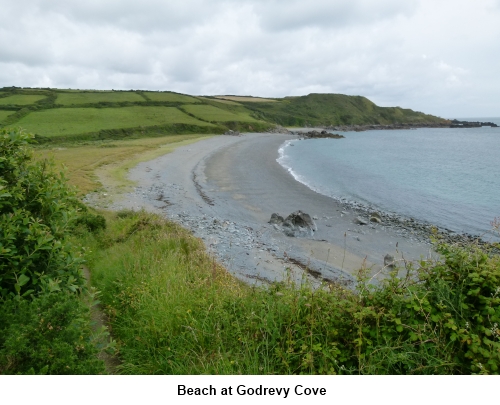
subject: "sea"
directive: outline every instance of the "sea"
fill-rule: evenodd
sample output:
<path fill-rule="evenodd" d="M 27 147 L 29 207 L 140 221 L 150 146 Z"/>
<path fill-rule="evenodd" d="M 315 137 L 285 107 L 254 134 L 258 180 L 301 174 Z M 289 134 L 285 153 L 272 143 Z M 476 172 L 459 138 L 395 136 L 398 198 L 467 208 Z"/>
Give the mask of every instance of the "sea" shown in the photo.
<path fill-rule="evenodd" d="M 500 116 L 499 117 L 459 118 L 461 120 L 497 123 L 499 127 L 463 128 L 423 128 L 407 130 L 376 130 L 360 132 L 334 132 L 344 135 L 345 139 L 289 140 L 280 147 L 278 161 L 297 180 L 317 192 L 346 203 L 352 203 L 432 224 L 452 232 L 473 234 L 487 240 L 500 240 L 492 231 L 492 221 L 500 216 Z"/>

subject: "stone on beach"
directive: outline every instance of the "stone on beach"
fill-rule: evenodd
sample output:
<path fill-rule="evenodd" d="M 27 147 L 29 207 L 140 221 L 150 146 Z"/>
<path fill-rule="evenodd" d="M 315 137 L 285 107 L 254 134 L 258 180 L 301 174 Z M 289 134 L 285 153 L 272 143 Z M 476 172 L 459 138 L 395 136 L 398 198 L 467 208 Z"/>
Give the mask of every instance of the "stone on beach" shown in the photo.
<path fill-rule="evenodd" d="M 286 235 L 291 237 L 308 236 L 312 236 L 317 229 L 317 227 L 314 221 L 309 214 L 305 213 L 299 210 L 292 213 L 285 219 L 279 215 L 275 213 L 273 213 L 269 222 L 269 223 L 282 226 L 282 230 Z"/>
<path fill-rule="evenodd" d="M 395 260 L 393 256 L 389 254 L 386 254 L 384 258 L 384 266 L 385 266 L 389 268 L 393 268 L 395 264 Z"/>
<path fill-rule="evenodd" d="M 359 225 L 367 225 L 369 222 L 365 219 L 360 216 L 359 216 L 355 218 L 354 222 Z"/>
<path fill-rule="evenodd" d="M 271 216 L 270 221 L 267 223 L 273 224 L 277 224 L 281 225 L 284 221 L 284 218 L 278 214 L 274 213 Z"/>

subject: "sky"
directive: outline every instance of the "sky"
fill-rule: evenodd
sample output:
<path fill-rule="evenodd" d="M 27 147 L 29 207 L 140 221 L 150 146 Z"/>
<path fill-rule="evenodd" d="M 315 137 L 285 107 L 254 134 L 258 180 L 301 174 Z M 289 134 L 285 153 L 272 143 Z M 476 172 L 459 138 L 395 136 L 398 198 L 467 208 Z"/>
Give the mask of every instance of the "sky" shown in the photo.
<path fill-rule="evenodd" d="M 76 89 L 121 89 L 166 90 L 195 95 L 250 95 L 264 97 L 298 96 L 313 93 L 336 93 L 365 96 L 380 106 L 400 106 L 447 118 L 500 116 L 500 0 L 161 0 L 0 0 L 2 22 L 0 26 L 0 86 L 71 88 Z"/>

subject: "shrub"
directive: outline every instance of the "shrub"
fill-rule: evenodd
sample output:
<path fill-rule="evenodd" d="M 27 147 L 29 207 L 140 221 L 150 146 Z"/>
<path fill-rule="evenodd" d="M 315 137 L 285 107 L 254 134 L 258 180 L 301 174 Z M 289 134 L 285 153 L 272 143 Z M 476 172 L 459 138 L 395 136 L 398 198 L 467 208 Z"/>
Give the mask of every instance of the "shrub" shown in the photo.
<path fill-rule="evenodd" d="M 75 194 L 68 186 L 62 173 L 58 174 L 54 172 L 52 163 L 45 161 L 32 163 L 28 143 L 33 139 L 33 135 L 27 134 L 20 130 L 10 130 L 2 129 L 0 133 L 0 297 L 24 297 L 46 291 L 68 290 L 75 291 L 83 287 L 84 279 L 80 269 L 82 259 L 78 250 L 67 241 L 67 237 L 76 218 L 78 203 Z"/>
<path fill-rule="evenodd" d="M 90 212 L 85 212 L 78 217 L 74 223 L 78 226 L 82 226 L 92 233 L 95 233 L 105 229 L 106 227 L 106 220 L 102 215 L 89 213 Z"/>
<path fill-rule="evenodd" d="M 74 294 L 66 292 L 45 294 L 31 300 L 6 300 L 0 307 L 0 374 L 104 374 L 104 364 L 97 356 L 98 352 L 88 322 L 89 310 Z"/>

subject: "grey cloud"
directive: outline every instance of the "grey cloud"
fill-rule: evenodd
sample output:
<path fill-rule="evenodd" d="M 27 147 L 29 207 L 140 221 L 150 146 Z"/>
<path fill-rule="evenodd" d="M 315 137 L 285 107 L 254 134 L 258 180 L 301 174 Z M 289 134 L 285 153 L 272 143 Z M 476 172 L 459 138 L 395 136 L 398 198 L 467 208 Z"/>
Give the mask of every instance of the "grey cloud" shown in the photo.
<path fill-rule="evenodd" d="M 399 15 L 411 15 L 415 10 L 418 3 L 414 0 L 404 2 L 396 0 L 380 0 L 375 2 L 368 0 L 339 0 L 335 1 L 321 0 L 312 0 L 308 1 L 296 0 L 285 1 L 279 0 L 273 0 L 262 2 L 256 2 L 254 9 L 265 29 L 273 31 L 298 29 L 306 27 L 316 27 L 337 28 L 346 26 L 370 23 L 393 18 Z"/>
<path fill-rule="evenodd" d="M 26 0 L 21 9 L 40 16 L 61 15 L 73 21 L 95 26 L 113 26 L 132 31 L 148 32 L 157 30 L 166 31 L 185 29 L 211 19 L 224 6 L 224 2 L 220 1 L 209 2 L 202 0 L 166 1 L 162 0 L 144 0 L 140 1 L 124 0 L 92 0 L 80 1 L 54 0 L 50 1 L 38 0 Z"/>

